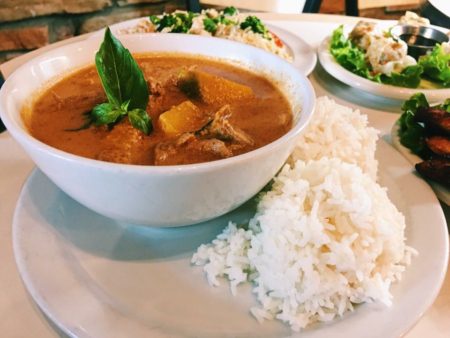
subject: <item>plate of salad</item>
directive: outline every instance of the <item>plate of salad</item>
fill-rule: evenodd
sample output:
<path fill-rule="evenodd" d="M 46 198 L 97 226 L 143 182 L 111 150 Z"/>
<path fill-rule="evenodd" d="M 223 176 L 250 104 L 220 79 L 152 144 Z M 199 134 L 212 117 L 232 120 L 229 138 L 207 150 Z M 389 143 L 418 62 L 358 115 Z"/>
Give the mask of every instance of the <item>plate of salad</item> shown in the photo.
<path fill-rule="evenodd" d="M 339 80 L 351 86 L 382 96 L 402 100 L 406 100 L 419 90 L 424 93 L 430 102 L 439 102 L 450 96 L 450 42 L 444 42 L 435 46 L 431 53 L 422 56 L 417 60 L 407 54 L 407 45 L 404 41 L 394 38 L 390 33 L 390 28 L 396 24 L 391 21 L 378 23 L 371 21 L 360 21 L 354 26 L 340 26 L 335 29 L 330 36 L 323 40 L 318 50 L 319 60 L 326 71 Z"/>
<path fill-rule="evenodd" d="M 415 166 L 417 172 L 428 181 L 439 199 L 450 206 L 450 98 L 448 98 L 440 104 L 430 105 L 426 97 L 423 93 L 416 93 L 403 103 L 402 108 L 403 113 L 398 121 L 394 124 L 391 134 L 392 142 L 394 146 L 409 162 Z"/>
<path fill-rule="evenodd" d="M 240 13 L 235 7 L 228 7 L 220 11 L 213 9 L 205 9 L 200 13 L 178 10 L 172 13 L 165 13 L 124 21 L 110 26 L 111 31 L 117 36 L 125 34 L 168 33 L 194 34 L 228 39 L 252 45 L 277 55 L 290 62 L 305 75 L 311 73 L 317 62 L 316 51 L 297 35 L 278 27 L 264 23 L 257 16 Z M 103 36 L 103 30 L 93 33 L 93 36 Z"/>

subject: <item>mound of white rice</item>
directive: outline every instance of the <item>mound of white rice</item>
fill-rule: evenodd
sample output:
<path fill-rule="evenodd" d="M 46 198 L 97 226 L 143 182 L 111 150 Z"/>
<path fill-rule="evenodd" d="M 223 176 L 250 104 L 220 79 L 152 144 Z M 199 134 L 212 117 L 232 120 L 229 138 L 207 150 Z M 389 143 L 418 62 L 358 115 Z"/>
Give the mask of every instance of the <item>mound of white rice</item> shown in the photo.
<path fill-rule="evenodd" d="M 289 324 L 293 330 L 298 330 L 316 321 L 329 321 L 353 308 L 354 303 L 378 301 L 390 306 L 392 299 L 390 284 L 400 279 L 402 273 L 410 262 L 411 250 L 404 243 L 405 220 L 403 216 L 390 201 L 385 191 L 356 165 L 346 163 L 338 159 L 323 158 L 317 161 L 297 161 L 293 169 L 287 164 L 275 179 L 272 189 L 260 199 L 257 213 L 251 220 L 246 231 L 231 224 L 210 245 L 202 245 L 194 255 L 191 261 L 197 265 L 203 265 L 210 285 L 218 285 L 218 277 L 224 276 L 230 280 L 232 292 L 236 294 L 236 284 L 248 281 L 255 283 L 253 290 L 261 306 L 250 311 L 259 320 L 276 318 Z"/>
<path fill-rule="evenodd" d="M 359 113 L 338 105 L 326 98 L 320 98 L 318 102 L 315 118 L 292 158 L 277 176 L 270 191 L 261 196 L 256 214 L 247 225 L 239 227 L 232 223 L 210 244 L 200 246 L 192 259 L 193 264 L 202 265 L 211 286 L 219 285 L 220 278 L 224 277 L 230 282 L 231 292 L 236 295 L 239 283 L 251 282 L 260 305 L 249 310 L 260 321 L 267 319 L 278 319 L 289 324 L 293 330 L 299 330 L 316 321 L 329 321 L 353 308 L 353 304 L 377 301 L 389 306 L 393 300 L 390 291 L 391 284 L 399 280 L 415 251 L 405 245 L 405 221 L 403 216 L 390 201 L 385 190 L 375 180 L 377 163 L 374 157 L 376 131 L 367 127 L 367 121 Z M 304 155 L 306 160 L 293 160 Z"/>
<path fill-rule="evenodd" d="M 291 156 L 290 163 L 300 159 L 305 161 L 312 160 L 317 160 L 326 156 L 332 158 L 334 157 L 339 158 L 348 163 L 353 163 L 359 166 L 374 179 L 376 179 L 378 163 L 375 157 L 376 144 L 378 137 L 378 130 L 368 126 L 367 116 L 362 114 L 358 111 L 335 103 L 335 101 L 327 97 L 319 97 L 316 102 L 316 108 L 312 120 L 298 140 L 296 148 Z"/>

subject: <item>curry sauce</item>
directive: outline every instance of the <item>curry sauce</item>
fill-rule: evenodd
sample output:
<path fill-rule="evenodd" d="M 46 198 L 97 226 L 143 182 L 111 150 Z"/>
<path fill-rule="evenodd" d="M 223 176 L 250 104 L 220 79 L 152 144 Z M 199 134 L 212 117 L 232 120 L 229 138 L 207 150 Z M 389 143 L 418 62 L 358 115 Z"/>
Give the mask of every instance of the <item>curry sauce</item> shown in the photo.
<path fill-rule="evenodd" d="M 45 89 L 22 114 L 31 134 L 42 142 L 64 151 L 88 158 L 120 163 L 147 165 L 172 165 L 205 162 L 242 154 L 270 143 L 291 130 L 293 117 L 288 101 L 277 87 L 269 80 L 261 76 L 233 65 L 210 59 L 167 54 L 144 54 L 135 56 L 150 89 L 150 99 L 146 110 L 153 122 L 153 131 L 147 136 L 124 119 L 114 126 L 91 126 L 81 128 L 86 122 L 86 117 L 95 105 L 107 101 L 95 66 L 89 66 L 67 76 Z M 179 83 L 186 74 L 195 78 L 200 89 L 200 96 L 191 96 Z"/>

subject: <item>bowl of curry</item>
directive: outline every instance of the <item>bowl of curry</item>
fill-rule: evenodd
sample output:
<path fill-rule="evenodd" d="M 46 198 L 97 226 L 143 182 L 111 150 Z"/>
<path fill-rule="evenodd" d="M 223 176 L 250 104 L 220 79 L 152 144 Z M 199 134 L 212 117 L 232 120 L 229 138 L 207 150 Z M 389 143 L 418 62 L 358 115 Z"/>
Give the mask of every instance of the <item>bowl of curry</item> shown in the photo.
<path fill-rule="evenodd" d="M 280 169 L 294 147 L 296 139 L 311 117 L 314 105 L 314 92 L 307 78 L 281 58 L 247 45 L 215 38 L 174 34 L 146 34 L 120 37 L 120 42 L 97 38 L 70 44 L 42 54 L 16 70 L 7 80 L 0 91 L 0 114 L 8 130 L 45 174 L 68 195 L 85 206 L 105 216 L 129 223 L 163 227 L 195 224 L 221 215 L 239 206 L 260 191 Z M 120 58 L 129 51 L 134 61 Z"/>

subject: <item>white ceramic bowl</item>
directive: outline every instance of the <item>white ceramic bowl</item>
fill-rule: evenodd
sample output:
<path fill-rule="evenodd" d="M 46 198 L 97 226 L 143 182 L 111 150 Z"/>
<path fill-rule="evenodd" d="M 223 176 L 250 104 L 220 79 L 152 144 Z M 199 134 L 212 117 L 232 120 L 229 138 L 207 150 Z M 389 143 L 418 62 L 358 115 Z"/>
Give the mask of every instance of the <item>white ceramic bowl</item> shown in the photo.
<path fill-rule="evenodd" d="M 290 64 L 275 56 L 253 47 L 221 39 L 173 34 L 146 34 L 119 37 L 123 44 L 133 52 L 149 52 L 158 51 L 186 53 L 218 58 L 238 63 L 275 79 L 288 98 L 295 114 L 293 128 L 279 139 L 263 147 L 242 155 L 212 162 L 191 165 L 169 166 L 142 166 L 117 164 L 88 159 L 58 150 L 39 141 L 29 134 L 21 118 L 20 111 L 27 99 L 46 82 L 70 70 L 92 63 L 102 39 L 90 39 L 58 48 L 35 58 L 18 69 L 7 79 L 0 91 L 0 111 L 1 117 L 12 136 L 18 141 L 40 169 L 67 194 L 82 204 L 103 215 L 122 221 L 151 226 L 177 226 L 193 224 L 219 216 L 239 206 L 259 191 L 278 171 L 293 149 L 297 137 L 308 122 L 313 111 L 315 96 L 310 82 Z"/>

